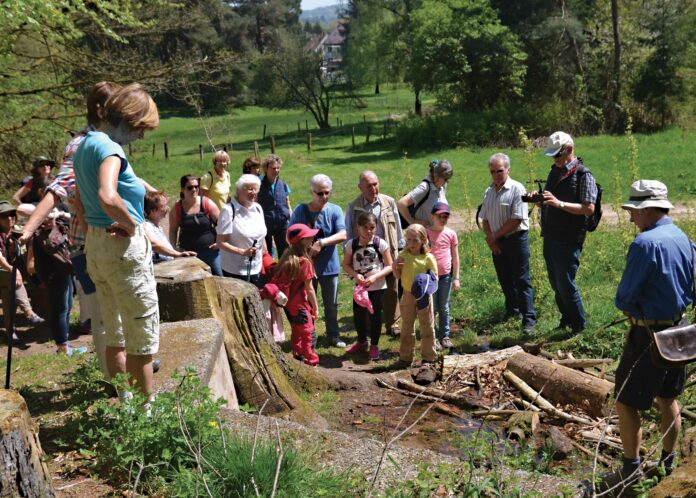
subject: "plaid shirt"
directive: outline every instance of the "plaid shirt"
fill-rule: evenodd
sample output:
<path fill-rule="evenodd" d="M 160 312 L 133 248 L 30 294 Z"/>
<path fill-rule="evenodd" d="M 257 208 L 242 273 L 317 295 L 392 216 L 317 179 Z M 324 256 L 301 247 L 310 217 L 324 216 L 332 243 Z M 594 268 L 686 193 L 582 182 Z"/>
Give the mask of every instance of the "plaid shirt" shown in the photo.
<path fill-rule="evenodd" d="M 74 174 L 73 161 L 74 155 L 88 132 L 96 129 L 91 125 L 88 126 L 76 134 L 74 138 L 69 142 L 64 150 L 63 157 L 59 171 L 47 188 L 48 191 L 52 192 L 56 195 L 64 202 L 68 204 L 71 215 L 71 222 L 69 236 L 73 246 L 80 247 L 84 244 L 85 238 L 80 227 L 77 219 L 75 206 L 76 182 Z"/>

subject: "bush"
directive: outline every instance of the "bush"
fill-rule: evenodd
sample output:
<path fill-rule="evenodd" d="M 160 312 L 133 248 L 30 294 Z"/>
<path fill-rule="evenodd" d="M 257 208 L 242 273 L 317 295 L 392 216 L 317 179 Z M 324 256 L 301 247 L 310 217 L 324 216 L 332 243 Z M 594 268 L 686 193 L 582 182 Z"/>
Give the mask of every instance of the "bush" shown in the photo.
<path fill-rule="evenodd" d="M 110 481 L 117 483 L 127 483 L 136 492 L 160 493 L 169 496 L 200 496 L 206 485 L 214 496 L 239 497 L 256 496 L 255 486 L 262 496 L 270 496 L 274 485 L 279 454 L 275 444 L 268 442 L 257 443 L 255 450 L 251 442 L 222 426 L 218 414 L 224 400 L 213 400 L 209 389 L 200 384 L 200 380 L 190 368 L 184 376 L 174 376 L 180 382 L 174 392 L 160 393 L 151 404 L 149 415 L 141 407 L 144 398 L 136 392 L 130 403 L 114 403 L 104 399 L 97 401 L 94 406 L 81 410 L 77 421 L 80 436 L 76 440 L 82 454 L 93 457 L 97 470 L 108 470 Z M 287 448 L 283 454 L 278 476 L 276 496 L 339 496 L 349 490 L 350 479 L 334 473 L 310 469 L 298 452 Z M 119 378 L 115 382 L 120 390 L 127 389 L 126 378 Z M 255 455 L 252 463 L 252 450 Z"/>

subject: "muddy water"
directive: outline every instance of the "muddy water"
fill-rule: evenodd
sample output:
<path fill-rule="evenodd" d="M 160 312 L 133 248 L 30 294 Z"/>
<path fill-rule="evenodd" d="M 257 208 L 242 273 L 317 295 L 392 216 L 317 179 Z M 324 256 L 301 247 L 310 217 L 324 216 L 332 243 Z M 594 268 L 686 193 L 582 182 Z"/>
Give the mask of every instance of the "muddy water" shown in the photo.
<path fill-rule="evenodd" d="M 418 420 L 415 426 L 399 439 L 399 444 L 407 447 L 428 449 L 457 457 L 466 458 L 467 454 L 461 449 L 460 444 L 463 438 L 474 437 L 476 432 L 480 430 L 491 431 L 495 429 L 492 425 L 473 419 L 454 418 L 432 409 L 419 420 L 423 413 L 432 404 L 427 402 L 417 402 L 412 404 L 413 399 L 388 390 L 372 391 L 369 396 L 358 398 L 353 395 L 343 399 L 343 410 L 339 429 L 345 432 L 355 433 L 361 437 L 367 436 L 383 441 L 391 439 Z"/>

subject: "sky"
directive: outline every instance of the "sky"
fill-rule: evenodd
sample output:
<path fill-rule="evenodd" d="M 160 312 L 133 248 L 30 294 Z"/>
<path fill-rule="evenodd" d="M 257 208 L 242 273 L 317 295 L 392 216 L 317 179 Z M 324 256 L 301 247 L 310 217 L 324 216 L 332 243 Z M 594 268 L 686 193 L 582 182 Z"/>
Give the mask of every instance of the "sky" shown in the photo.
<path fill-rule="evenodd" d="M 301 7 L 303 11 L 309 10 L 314 8 L 332 5 L 339 3 L 339 0 L 301 0 Z"/>

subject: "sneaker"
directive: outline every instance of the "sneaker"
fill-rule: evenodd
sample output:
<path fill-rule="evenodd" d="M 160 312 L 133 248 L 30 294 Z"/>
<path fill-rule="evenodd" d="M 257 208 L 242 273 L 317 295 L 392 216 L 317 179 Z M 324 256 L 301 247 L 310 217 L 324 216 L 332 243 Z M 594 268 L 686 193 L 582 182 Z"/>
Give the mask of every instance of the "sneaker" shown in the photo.
<path fill-rule="evenodd" d="M 358 353 L 366 349 L 367 349 L 368 343 L 363 343 L 357 342 L 354 344 L 346 350 L 346 353 L 353 354 Z"/>
<path fill-rule="evenodd" d="M 435 339 L 434 343 L 434 347 L 436 351 L 440 351 L 442 350 L 442 346 L 439 339 Z"/>
<path fill-rule="evenodd" d="M 369 359 L 371 360 L 375 360 L 375 361 L 380 359 L 380 355 L 378 346 L 376 345 L 371 345 L 369 351 Z"/>
<path fill-rule="evenodd" d="M 442 347 L 445 348 L 449 349 L 454 347 L 454 345 L 450 338 L 451 337 L 444 337 L 440 342 Z"/>
<path fill-rule="evenodd" d="M 522 328 L 522 333 L 525 335 L 531 335 L 533 334 L 535 330 L 533 325 L 523 325 Z"/>
<path fill-rule="evenodd" d="M 331 341 L 331 345 L 334 347 L 342 348 L 346 348 L 346 343 L 343 341 L 339 339 L 334 339 Z"/>
<path fill-rule="evenodd" d="M 159 359 L 155 359 L 152 363 L 152 367 L 153 373 L 157 373 L 160 369 L 161 365 L 161 360 Z"/>
<path fill-rule="evenodd" d="M 401 330 L 399 326 L 395 325 L 394 326 L 393 325 L 389 331 L 389 334 L 394 337 L 400 337 L 401 333 Z"/>
<path fill-rule="evenodd" d="M 45 322 L 45 319 L 44 319 L 37 314 L 35 313 L 30 314 L 32 315 L 27 315 L 26 318 L 29 323 L 36 325 L 41 324 Z"/>

